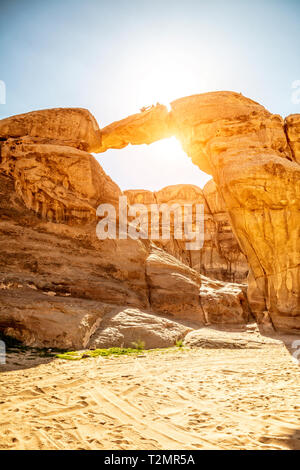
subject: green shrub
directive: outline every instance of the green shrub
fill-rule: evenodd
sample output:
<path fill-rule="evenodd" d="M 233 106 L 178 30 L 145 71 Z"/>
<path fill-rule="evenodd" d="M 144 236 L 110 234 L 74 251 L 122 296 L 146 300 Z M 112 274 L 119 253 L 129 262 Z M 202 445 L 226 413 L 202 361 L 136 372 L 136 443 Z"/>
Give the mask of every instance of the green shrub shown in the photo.
<path fill-rule="evenodd" d="M 138 350 L 140 350 L 140 351 L 145 349 L 145 342 L 141 340 L 136 340 L 138 341 L 134 342 L 131 343 L 133 347 L 134 348 Z"/>
<path fill-rule="evenodd" d="M 126 355 L 137 354 L 142 350 L 138 348 L 129 348 L 111 347 L 113 348 L 103 349 L 88 350 L 83 352 L 77 351 L 71 351 L 56 355 L 57 358 L 68 360 L 78 360 L 91 357 L 94 357 L 103 356 L 101 357 Z"/>

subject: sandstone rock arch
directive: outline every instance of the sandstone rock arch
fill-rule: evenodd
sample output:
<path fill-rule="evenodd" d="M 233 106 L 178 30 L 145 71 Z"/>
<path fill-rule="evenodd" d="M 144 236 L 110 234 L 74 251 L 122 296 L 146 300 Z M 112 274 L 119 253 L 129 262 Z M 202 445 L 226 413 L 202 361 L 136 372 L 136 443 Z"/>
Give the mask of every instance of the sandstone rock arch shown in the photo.
<path fill-rule="evenodd" d="M 37 111 L 0 120 L 0 171 L 14 182 L 14 190 L 28 209 L 32 209 L 40 217 L 51 222 L 76 224 L 94 223 L 97 205 L 103 202 L 115 202 L 120 190 L 103 171 L 89 152 L 103 153 L 110 148 L 120 149 L 128 145 L 149 144 L 164 137 L 177 136 L 187 154 L 200 169 L 212 175 L 222 201 L 227 209 L 233 230 L 251 268 L 248 286 L 248 296 L 252 310 L 258 321 L 271 321 L 277 330 L 299 332 L 300 328 L 300 158 L 300 115 L 291 115 L 284 120 L 278 115 L 273 115 L 257 103 L 235 92 L 213 92 L 182 98 L 171 103 L 171 111 L 160 104 L 100 129 L 95 119 L 87 109 L 68 108 Z M 198 298 L 198 286 L 199 282 L 195 288 L 194 298 Z M 155 288 L 160 289 L 161 281 L 160 276 Z"/>
<path fill-rule="evenodd" d="M 101 129 L 102 143 L 94 150 L 99 153 L 111 148 L 120 149 L 128 145 L 149 144 L 157 140 L 174 135 L 179 139 L 185 152 L 200 169 L 212 175 L 227 208 L 234 232 L 251 268 L 249 279 L 248 295 L 252 310 L 259 321 L 268 317 L 276 328 L 283 331 L 300 331 L 300 201 L 299 130 L 300 115 L 290 116 L 284 120 L 278 115 L 272 114 L 259 104 L 237 93 L 231 92 L 212 92 L 179 99 L 171 103 L 170 113 L 165 106 L 159 105 L 141 113 L 130 116 Z"/>

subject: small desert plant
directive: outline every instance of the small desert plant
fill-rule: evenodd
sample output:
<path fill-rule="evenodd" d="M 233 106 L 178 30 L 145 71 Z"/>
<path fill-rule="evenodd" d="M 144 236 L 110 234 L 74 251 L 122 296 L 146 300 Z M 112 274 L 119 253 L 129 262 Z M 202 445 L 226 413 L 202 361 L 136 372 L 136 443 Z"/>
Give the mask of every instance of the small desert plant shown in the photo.
<path fill-rule="evenodd" d="M 177 340 L 176 341 L 176 345 L 178 348 L 182 348 L 184 345 L 183 344 L 183 340 L 181 339 Z"/>
<path fill-rule="evenodd" d="M 106 349 L 100 349 L 81 351 L 73 351 L 65 352 L 61 354 L 57 354 L 56 357 L 67 360 L 78 360 L 86 358 L 102 356 L 102 357 L 126 355 L 137 354 L 141 351 L 137 348 L 127 348 L 113 347 Z"/>
<path fill-rule="evenodd" d="M 136 340 L 138 341 L 134 342 L 131 343 L 133 347 L 134 348 L 138 350 L 144 350 L 145 348 L 145 342 L 141 340 Z"/>

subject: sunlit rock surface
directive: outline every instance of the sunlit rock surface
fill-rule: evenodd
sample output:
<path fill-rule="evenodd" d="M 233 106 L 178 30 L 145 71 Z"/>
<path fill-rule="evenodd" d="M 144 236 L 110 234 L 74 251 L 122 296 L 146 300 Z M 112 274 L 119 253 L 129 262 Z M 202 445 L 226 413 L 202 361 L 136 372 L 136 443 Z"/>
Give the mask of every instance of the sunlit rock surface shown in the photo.
<path fill-rule="evenodd" d="M 232 92 L 214 92 L 182 98 L 171 103 L 171 111 L 166 121 L 170 132 L 180 140 L 185 151 L 202 170 L 212 175 L 225 204 L 233 229 L 242 251 L 246 256 L 252 272 L 251 288 L 248 295 L 252 308 L 258 319 L 267 317 L 276 329 L 284 331 L 300 331 L 300 239 L 299 235 L 300 219 L 300 167 L 298 163 L 298 117 L 288 117 L 285 124 L 280 116 L 269 113 L 264 107 L 240 94 Z M 120 125 L 116 122 L 109 141 L 117 141 Z M 133 117 L 129 117 L 121 123 L 127 122 L 130 129 Z M 147 133 L 147 123 L 141 122 L 141 128 Z M 152 141 L 151 136 L 147 135 L 144 143 Z"/>
<path fill-rule="evenodd" d="M 76 219 L 67 224 L 49 222 L 25 207 L 23 202 L 15 191 L 13 178 L 5 175 L 0 175 L 0 247 L 0 330 L 6 334 L 14 337 L 29 345 L 41 347 L 80 348 L 87 347 L 91 337 L 101 325 L 101 321 L 118 309 L 130 308 L 170 317 L 172 322 L 153 320 L 156 332 L 149 344 L 170 345 L 171 338 L 175 339 L 187 330 L 181 326 L 181 320 L 190 321 L 199 326 L 206 322 L 200 299 L 201 275 L 148 241 L 130 240 L 98 240 L 96 236 L 96 222 L 75 224 Z M 149 336 L 149 318 L 140 314 L 135 323 L 139 325 L 135 341 Z M 232 302 L 242 304 L 239 294 L 232 287 L 231 292 Z M 218 302 L 224 302 L 224 309 L 228 304 L 228 292 L 221 295 Z M 231 324 L 235 322 L 241 312 L 232 310 Z M 215 322 L 223 323 L 223 316 L 215 314 Z M 169 325 L 172 331 L 163 332 Z M 123 324 L 121 334 L 125 332 Z"/>
<path fill-rule="evenodd" d="M 285 120 L 285 123 L 288 140 L 292 153 L 293 160 L 295 160 L 299 165 L 300 163 L 300 114 L 291 114 L 293 115 L 289 115 Z"/>
<path fill-rule="evenodd" d="M 167 108 L 164 106 L 159 104 L 141 112 L 130 116 L 122 120 L 113 123 L 105 127 L 101 131 L 101 146 L 99 146 L 98 152 L 103 152 L 110 148 L 119 149 L 126 147 L 129 144 L 133 145 L 150 144 L 158 140 L 171 136 L 172 132 L 169 123 L 169 114 Z"/>
<path fill-rule="evenodd" d="M 176 342 L 183 339 L 189 331 L 193 331 L 192 328 L 179 321 L 175 321 L 169 318 L 155 314 L 151 312 L 132 308 L 116 308 L 106 315 L 104 319 L 91 337 L 88 346 L 92 348 L 123 347 L 133 347 L 137 343 L 142 344 L 148 349 L 174 346 Z"/>
<path fill-rule="evenodd" d="M 101 133 L 97 122 L 93 116 L 88 110 L 80 108 L 54 108 L 50 109 L 41 110 L 14 116 L 0 120 L 0 140 L 25 136 L 36 137 L 44 139 L 51 139 L 53 144 L 66 145 L 90 152 L 96 151 L 101 144 Z"/>
<path fill-rule="evenodd" d="M 297 118 L 289 116 L 284 123 L 281 117 L 270 113 L 258 104 L 238 94 L 230 92 L 216 92 L 179 99 L 171 104 L 171 112 L 159 105 L 106 127 L 101 136 L 97 125 L 87 110 L 46 110 L 10 118 L 0 121 L 1 162 L 0 167 L 0 244 L 0 330 L 31 345 L 81 348 L 86 347 L 107 316 L 120 309 L 130 308 L 171 319 L 175 322 L 190 321 L 193 325 L 247 323 L 251 316 L 243 288 L 235 284 L 209 279 L 200 274 L 201 266 L 206 266 L 205 274 L 226 259 L 227 273 L 233 268 L 239 276 L 245 265 L 241 252 L 245 254 L 250 266 L 248 296 L 252 313 L 264 326 L 284 331 L 300 331 L 299 289 L 299 214 L 300 170 L 297 153 Z M 116 205 L 121 192 L 88 152 L 124 147 L 129 144 L 149 143 L 176 134 L 186 152 L 199 167 L 213 176 L 215 183 L 209 183 L 202 191 L 166 188 L 156 193 L 155 200 L 168 203 L 174 200 L 203 200 L 212 239 L 204 242 L 205 257 L 211 248 L 211 263 L 189 259 L 178 245 L 158 246 L 148 240 L 98 240 L 96 236 L 96 206 L 103 201 Z M 152 201 L 153 193 L 143 193 L 143 197 Z M 213 276 L 224 273 L 219 265 Z M 174 331 L 183 331 L 180 326 L 173 326 Z M 229 220 L 236 239 L 229 230 Z M 169 345 L 170 337 L 162 335 Z"/>

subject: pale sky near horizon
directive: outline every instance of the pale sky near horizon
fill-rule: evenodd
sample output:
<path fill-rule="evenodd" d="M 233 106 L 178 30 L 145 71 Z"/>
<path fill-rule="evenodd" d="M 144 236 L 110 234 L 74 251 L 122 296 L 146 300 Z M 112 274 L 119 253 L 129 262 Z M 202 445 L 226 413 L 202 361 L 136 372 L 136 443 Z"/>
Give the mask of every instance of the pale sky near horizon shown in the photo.
<path fill-rule="evenodd" d="M 142 106 L 158 102 L 167 104 L 174 99 L 191 94 L 217 90 L 231 90 L 239 92 L 259 102 L 272 112 L 285 116 L 292 113 L 300 113 L 300 105 L 292 102 L 292 83 L 300 79 L 299 45 L 300 41 L 300 0 L 150 0 L 0 0 L 0 79 L 6 83 L 6 104 L 0 104 L 0 118 L 39 109 L 57 107 L 85 107 L 93 113 L 101 127 L 138 111 Z M 122 189 L 137 188 L 156 190 L 171 184 L 188 183 L 202 187 L 209 178 L 194 165 L 184 153 L 176 139 L 172 138 L 146 146 L 130 146 L 121 150 L 110 150 L 96 157 L 104 169 Z"/>

